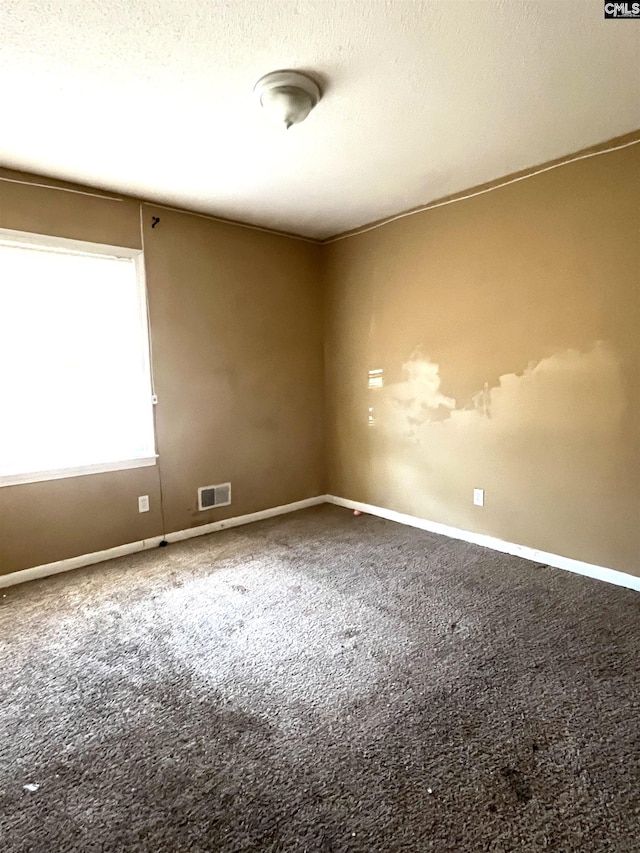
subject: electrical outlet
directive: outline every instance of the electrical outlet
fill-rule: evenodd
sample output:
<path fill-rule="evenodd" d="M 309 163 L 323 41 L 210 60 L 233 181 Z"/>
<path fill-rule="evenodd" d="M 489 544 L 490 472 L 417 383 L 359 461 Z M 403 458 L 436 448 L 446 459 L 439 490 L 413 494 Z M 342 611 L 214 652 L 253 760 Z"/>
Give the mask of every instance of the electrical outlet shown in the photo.
<path fill-rule="evenodd" d="M 484 506 L 484 489 L 474 488 L 473 493 L 473 504 L 480 507 Z"/>
<path fill-rule="evenodd" d="M 148 494 L 143 496 L 139 496 L 138 501 L 139 513 L 148 512 L 150 508 L 149 503 L 149 498 Z"/>

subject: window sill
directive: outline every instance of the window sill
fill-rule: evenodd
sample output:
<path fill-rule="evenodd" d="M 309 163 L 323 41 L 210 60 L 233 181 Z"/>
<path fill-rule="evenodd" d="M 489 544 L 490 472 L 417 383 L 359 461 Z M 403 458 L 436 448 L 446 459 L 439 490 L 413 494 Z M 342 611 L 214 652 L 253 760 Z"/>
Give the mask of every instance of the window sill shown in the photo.
<path fill-rule="evenodd" d="M 63 479 L 99 473 L 154 466 L 156 462 L 157 456 L 152 456 L 134 459 L 59 469 L 15 474 L 0 476 L 0 487 L 32 483 L 58 479 Z"/>

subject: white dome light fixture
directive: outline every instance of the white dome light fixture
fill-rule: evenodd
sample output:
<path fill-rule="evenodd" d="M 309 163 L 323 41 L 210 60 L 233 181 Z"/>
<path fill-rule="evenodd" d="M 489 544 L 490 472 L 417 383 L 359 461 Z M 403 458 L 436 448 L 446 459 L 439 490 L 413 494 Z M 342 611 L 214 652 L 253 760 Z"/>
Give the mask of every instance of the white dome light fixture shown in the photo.
<path fill-rule="evenodd" d="M 266 110 L 289 129 L 292 125 L 303 121 L 321 98 L 321 91 L 316 82 L 309 76 L 300 72 L 288 70 L 283 70 L 270 73 L 260 78 L 254 87 L 254 91 L 258 97 L 262 107 Z"/>

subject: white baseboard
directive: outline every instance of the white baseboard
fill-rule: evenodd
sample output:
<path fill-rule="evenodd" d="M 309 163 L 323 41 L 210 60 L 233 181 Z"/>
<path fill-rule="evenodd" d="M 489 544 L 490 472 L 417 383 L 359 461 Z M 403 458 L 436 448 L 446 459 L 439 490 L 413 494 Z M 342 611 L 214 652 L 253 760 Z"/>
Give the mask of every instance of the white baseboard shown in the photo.
<path fill-rule="evenodd" d="M 352 509 L 445 536 L 479 545 L 490 549 L 586 576 L 631 589 L 640 591 L 640 578 L 617 570 L 538 550 L 533 548 L 504 541 L 498 538 L 465 530 L 376 506 L 327 494 L 326 501 L 339 506 Z"/>
<path fill-rule="evenodd" d="M 193 528 L 134 542 L 104 550 L 30 568 L 0 576 L 0 589 L 14 585 L 83 567 L 115 558 L 158 547 L 161 541 L 175 542 L 207 534 L 223 529 L 241 525 L 306 508 L 326 502 L 326 496 L 322 495 L 252 513 L 203 525 Z"/>
<path fill-rule="evenodd" d="M 55 574 L 72 570 L 155 547 L 163 540 L 162 535 L 152 538 L 118 546 L 108 549 L 78 556 L 59 561 L 33 567 L 0 576 L 0 588 L 3 588 L 49 576 Z"/>
<path fill-rule="evenodd" d="M 299 510 L 320 504 L 325 503 L 327 499 L 325 495 L 314 497 L 236 517 L 221 520 L 185 530 L 168 533 L 164 538 L 169 542 L 176 542 L 225 529 L 246 524 Z"/>
<path fill-rule="evenodd" d="M 169 542 L 176 542 L 288 513 L 327 502 L 441 535 L 479 545 L 491 549 L 635 590 L 640 592 L 640 578 L 623 572 L 504 541 L 495 537 L 473 532 L 357 501 L 350 500 L 331 495 L 321 495 L 295 502 L 174 532 L 92 553 L 34 567 L 0 576 L 0 588 L 3 588 L 157 547 L 163 539 Z"/>

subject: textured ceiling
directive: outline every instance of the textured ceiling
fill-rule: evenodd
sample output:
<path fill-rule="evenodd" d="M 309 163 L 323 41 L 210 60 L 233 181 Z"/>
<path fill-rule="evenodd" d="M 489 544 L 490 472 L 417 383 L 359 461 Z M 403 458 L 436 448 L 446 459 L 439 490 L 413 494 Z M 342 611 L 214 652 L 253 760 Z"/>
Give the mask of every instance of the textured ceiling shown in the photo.
<path fill-rule="evenodd" d="M 471 2 L 452 0 L 262 0 L 0 0 L 0 165 L 81 182 L 203 212 L 314 237 L 323 238 L 640 128 L 640 25 L 638 21 L 604 20 L 602 0 L 482 0 Z M 313 71 L 324 87 L 325 96 L 306 122 L 287 131 L 271 124 L 255 102 L 251 89 L 261 75 L 281 67 Z"/>

